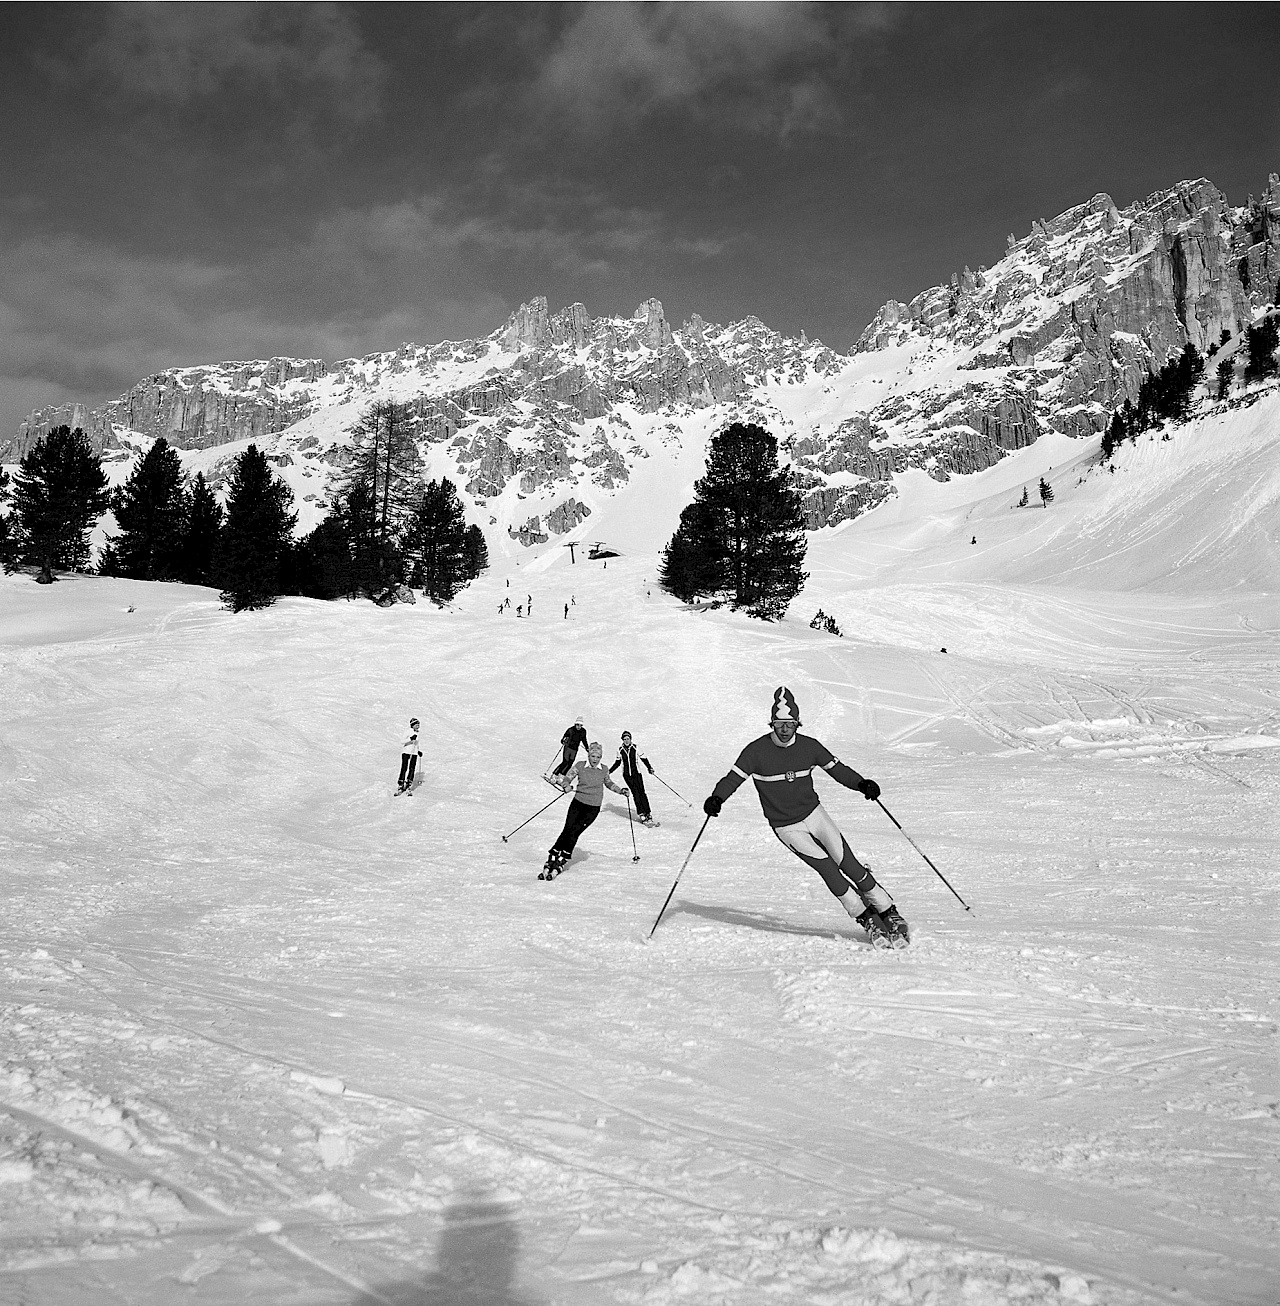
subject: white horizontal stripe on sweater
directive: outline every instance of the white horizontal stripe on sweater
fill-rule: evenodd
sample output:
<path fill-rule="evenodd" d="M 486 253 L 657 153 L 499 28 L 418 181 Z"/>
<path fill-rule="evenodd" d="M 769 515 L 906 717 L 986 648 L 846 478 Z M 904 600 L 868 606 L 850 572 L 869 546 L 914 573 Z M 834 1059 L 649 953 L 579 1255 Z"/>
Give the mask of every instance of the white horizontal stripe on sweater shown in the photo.
<path fill-rule="evenodd" d="M 774 775 L 768 775 L 752 774 L 749 778 L 757 782 L 773 782 L 793 780 L 803 777 L 811 776 L 814 766 L 800 770 Z"/>

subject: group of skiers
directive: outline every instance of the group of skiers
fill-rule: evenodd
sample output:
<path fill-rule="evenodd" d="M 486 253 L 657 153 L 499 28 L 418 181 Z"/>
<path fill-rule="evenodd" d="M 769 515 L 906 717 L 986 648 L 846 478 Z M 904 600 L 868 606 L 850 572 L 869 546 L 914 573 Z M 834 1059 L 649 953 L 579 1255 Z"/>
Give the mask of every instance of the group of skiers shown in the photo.
<path fill-rule="evenodd" d="M 604 788 L 629 798 L 634 804 L 636 819 L 645 826 L 656 827 L 640 768 L 641 762 L 651 775 L 654 767 L 636 745 L 630 731 L 623 731 L 617 756 L 607 771 L 603 765 L 603 745 L 589 740 L 581 715 L 564 733 L 561 740 L 562 758 L 544 778 L 557 787 L 574 794 L 562 830 L 551 848 L 539 878 L 551 879 L 558 875 L 572 855 L 579 837 L 598 817 L 603 801 Z M 621 766 L 623 785 L 615 785 L 610 778 Z M 587 761 L 576 761 L 579 749 L 587 749 Z"/>
<path fill-rule="evenodd" d="M 877 946 L 906 946 L 910 930 L 891 896 L 855 854 L 820 800 L 812 782 L 817 769 L 872 802 L 880 797 L 880 786 L 839 760 L 818 739 L 798 733 L 801 722 L 795 697 L 785 685 L 774 690 L 768 732 L 748 744 L 702 804 L 708 818 L 718 817 L 725 802 L 747 778 L 754 782 L 765 818 L 781 844 L 818 873 L 839 903 Z M 562 736 L 563 757 L 548 779 L 575 794 L 560 834 L 551 848 L 539 879 L 555 879 L 571 857 L 579 837 L 598 817 L 605 787 L 619 794 L 631 792 L 643 823 L 653 824 L 639 763 L 652 774 L 653 768 L 624 730 L 617 758 L 607 772 L 602 766 L 603 746 L 588 740 L 582 716 Z M 621 766 L 624 786 L 616 786 L 609 777 Z M 588 761 L 574 763 L 580 747 L 588 748 Z"/>
<path fill-rule="evenodd" d="M 880 798 L 880 786 L 839 760 L 818 739 L 798 733 L 801 722 L 795 697 L 785 685 L 774 691 L 768 732 L 748 744 L 702 804 L 708 819 L 719 817 L 725 801 L 748 779 L 754 783 L 765 817 L 779 842 L 790 852 L 815 870 L 850 917 L 865 930 L 873 945 L 900 947 L 909 943 L 909 928 L 890 895 L 855 854 L 816 794 L 813 774 L 817 770 L 871 802 Z M 653 775 L 654 769 L 629 732 L 623 730 L 616 758 L 607 770 L 603 765 L 603 746 L 589 739 L 581 715 L 561 736 L 561 761 L 543 778 L 564 792 L 573 794 L 562 829 L 550 849 L 538 879 L 556 879 L 570 859 L 581 836 L 599 817 L 605 790 L 629 796 L 640 824 L 655 826 L 640 765 Z M 413 719 L 403 747 L 398 793 L 411 793 L 418 757 L 418 720 Z M 623 784 L 615 784 L 611 777 L 621 767 Z M 587 748 L 587 761 L 576 761 L 582 747 Z"/>
<path fill-rule="evenodd" d="M 517 618 L 531 617 L 533 609 L 532 596 L 527 594 L 525 603 L 516 605 L 515 610 Z M 511 609 L 511 599 L 507 596 L 498 606 L 497 611 L 499 615 Z M 570 600 L 564 604 L 564 620 L 568 619 L 571 606 L 576 606 L 576 597 L 572 596 Z"/>

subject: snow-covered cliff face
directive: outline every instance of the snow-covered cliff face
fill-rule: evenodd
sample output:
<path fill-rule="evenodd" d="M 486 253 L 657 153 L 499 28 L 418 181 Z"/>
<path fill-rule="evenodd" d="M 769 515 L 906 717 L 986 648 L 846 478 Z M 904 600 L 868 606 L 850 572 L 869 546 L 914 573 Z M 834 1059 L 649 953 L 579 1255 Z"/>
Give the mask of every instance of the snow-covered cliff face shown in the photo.
<path fill-rule="evenodd" d="M 1235 335 L 1259 307 L 1275 302 L 1280 274 L 1280 178 L 1273 174 L 1262 200 L 1235 210 L 1209 181 L 1186 182 L 1120 211 L 1104 193 L 1048 222 L 1037 222 L 1026 240 L 1009 239 L 1007 255 L 991 269 L 968 270 L 902 304 L 892 300 L 881 309 L 854 346 L 855 352 L 907 345 L 925 370 L 951 366 L 970 375 L 964 386 L 948 376 L 922 387 L 914 404 L 881 406 L 867 417 L 886 431 L 938 426 L 940 418 L 958 417 L 962 425 L 998 436 L 1023 427 L 1056 429 L 1075 435 L 1101 430 L 1115 406 L 1136 395 L 1143 378 L 1191 343 L 1203 353 L 1227 331 Z"/>
<path fill-rule="evenodd" d="M 121 474 L 147 440 L 164 436 L 216 482 L 251 440 L 263 447 L 295 489 L 304 530 L 324 516 L 329 475 L 344 463 L 348 431 L 371 400 L 394 398 L 413 412 L 431 476 L 449 475 L 493 543 L 529 545 L 576 530 L 651 457 L 695 468 L 710 434 L 730 420 L 757 420 L 777 434 L 802 489 L 813 530 L 856 515 L 893 494 L 893 474 L 915 466 L 940 479 L 983 469 L 1051 429 L 1080 437 L 1098 430 L 1147 375 L 1190 342 L 1205 352 L 1226 329 L 1236 336 L 1258 308 L 1276 301 L 1280 270 L 1280 179 L 1273 175 L 1261 200 L 1234 210 L 1207 180 L 1183 183 L 1120 211 L 1105 194 L 1035 227 L 992 268 L 962 273 L 905 303 L 886 303 L 846 356 L 814 341 L 784 337 L 752 317 L 723 327 L 694 316 L 676 330 L 653 299 L 628 318 L 594 317 L 579 303 L 552 314 L 544 297 L 523 304 L 502 327 L 484 339 L 415 346 L 336 363 L 282 358 L 173 369 L 146 379 L 115 401 L 89 413 L 79 406 L 34 412 L 0 456 L 15 460 L 54 424 L 81 425 Z"/>

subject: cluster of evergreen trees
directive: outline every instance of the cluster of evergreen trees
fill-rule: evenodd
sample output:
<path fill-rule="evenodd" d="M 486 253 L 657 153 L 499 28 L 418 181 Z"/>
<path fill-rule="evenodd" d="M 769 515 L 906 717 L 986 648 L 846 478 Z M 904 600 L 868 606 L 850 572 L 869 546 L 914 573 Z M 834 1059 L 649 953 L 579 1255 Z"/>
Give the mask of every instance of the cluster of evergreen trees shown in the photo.
<path fill-rule="evenodd" d="M 1188 344 L 1176 360 L 1172 360 L 1142 383 L 1136 405 L 1128 401 L 1113 416 L 1102 442 L 1103 459 L 1108 461 L 1122 440 L 1131 440 L 1165 420 L 1185 420 L 1190 414 L 1192 395 L 1204 372 L 1205 361 L 1193 345 Z M 1280 342 L 1280 316 L 1273 313 L 1257 324 L 1246 327 L 1243 383 L 1248 385 L 1280 374 L 1280 361 L 1276 357 Z M 1216 398 L 1227 398 L 1234 378 L 1236 357 L 1219 360 L 1216 369 Z M 1210 358 L 1231 340 L 1231 331 L 1223 329 L 1219 343 L 1210 346 Z"/>
<path fill-rule="evenodd" d="M 1275 356 L 1280 344 L 1280 317 L 1271 315 L 1258 324 L 1247 329 L 1246 338 L 1248 355 L 1243 378 L 1246 385 L 1280 374 L 1280 364 Z"/>
<path fill-rule="evenodd" d="M 100 573 L 146 580 L 171 580 L 216 586 L 232 610 L 266 607 L 281 593 L 330 598 L 367 594 L 376 598 L 408 581 L 442 604 L 488 566 L 487 549 L 479 527 L 468 527 L 454 486 L 446 478 L 423 485 L 417 451 L 402 406 L 384 403 L 371 408 L 355 431 L 351 457 L 330 516 L 304 539 L 294 542 L 293 493 L 254 444 L 235 460 L 227 489 L 225 512 L 200 472 L 188 484 L 177 451 L 163 439 L 156 440 L 121 487 L 109 492 L 100 461 L 82 430 L 56 427 L 23 458 L 12 486 L 0 470 L 0 508 L 12 499 L 11 513 L 0 517 L 0 563 L 38 565 L 43 581 L 53 581 L 53 569 L 84 569 L 89 563 L 89 536 L 98 518 L 110 507 L 121 530 L 105 546 L 98 564 Z"/>
<path fill-rule="evenodd" d="M 776 439 L 756 424 L 733 423 L 714 437 L 709 448 L 706 475 L 694 485 L 695 500 L 682 511 L 677 529 L 664 551 L 659 576 L 662 587 L 686 603 L 700 597 L 711 597 L 766 620 L 779 619 L 808 577 L 802 569 L 806 551 L 805 520 L 800 496 L 793 486 L 789 473 L 778 467 Z"/>
<path fill-rule="evenodd" d="M 437 603 L 447 602 L 488 566 L 487 546 L 479 526 L 467 526 L 455 486 L 446 477 L 423 484 L 422 469 L 409 411 L 403 404 L 382 401 L 369 408 L 353 431 L 349 459 L 335 493 L 329 517 L 298 545 L 296 563 L 297 592 L 324 599 L 363 593 L 376 597 L 404 582 L 419 588 Z"/>
<path fill-rule="evenodd" d="M 104 547 L 99 562 L 100 573 L 149 580 L 173 580 L 196 584 L 210 584 L 215 549 L 223 521 L 223 511 L 201 472 L 187 485 L 178 452 L 160 437 L 143 456 L 125 483 L 109 495 L 109 505 L 122 532 Z"/>
<path fill-rule="evenodd" d="M 1128 400 L 1115 412 L 1102 440 L 1103 460 L 1110 460 L 1116 448 L 1125 440 L 1135 441 L 1139 435 L 1165 420 L 1184 420 L 1189 416 L 1194 391 L 1204 371 L 1204 359 L 1194 345 L 1188 344 L 1177 359 L 1171 360 L 1158 372 L 1148 376 L 1141 384 L 1136 405 Z"/>

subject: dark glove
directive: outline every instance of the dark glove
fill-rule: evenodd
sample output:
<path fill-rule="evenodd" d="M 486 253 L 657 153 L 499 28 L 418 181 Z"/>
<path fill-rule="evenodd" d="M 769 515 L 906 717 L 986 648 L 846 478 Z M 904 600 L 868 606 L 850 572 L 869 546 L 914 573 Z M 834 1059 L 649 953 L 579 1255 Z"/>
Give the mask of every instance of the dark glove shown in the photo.
<path fill-rule="evenodd" d="M 654 770 L 647 760 L 645 762 L 646 767 L 651 775 L 654 774 Z"/>
<path fill-rule="evenodd" d="M 881 793 L 881 788 L 873 779 L 863 779 L 858 786 L 858 790 L 863 794 L 866 800 L 871 801 L 878 799 Z"/>
<path fill-rule="evenodd" d="M 708 796 L 704 802 L 703 807 L 704 812 L 710 817 L 718 817 L 720 813 L 723 803 L 723 799 L 713 793 L 712 795 Z"/>

